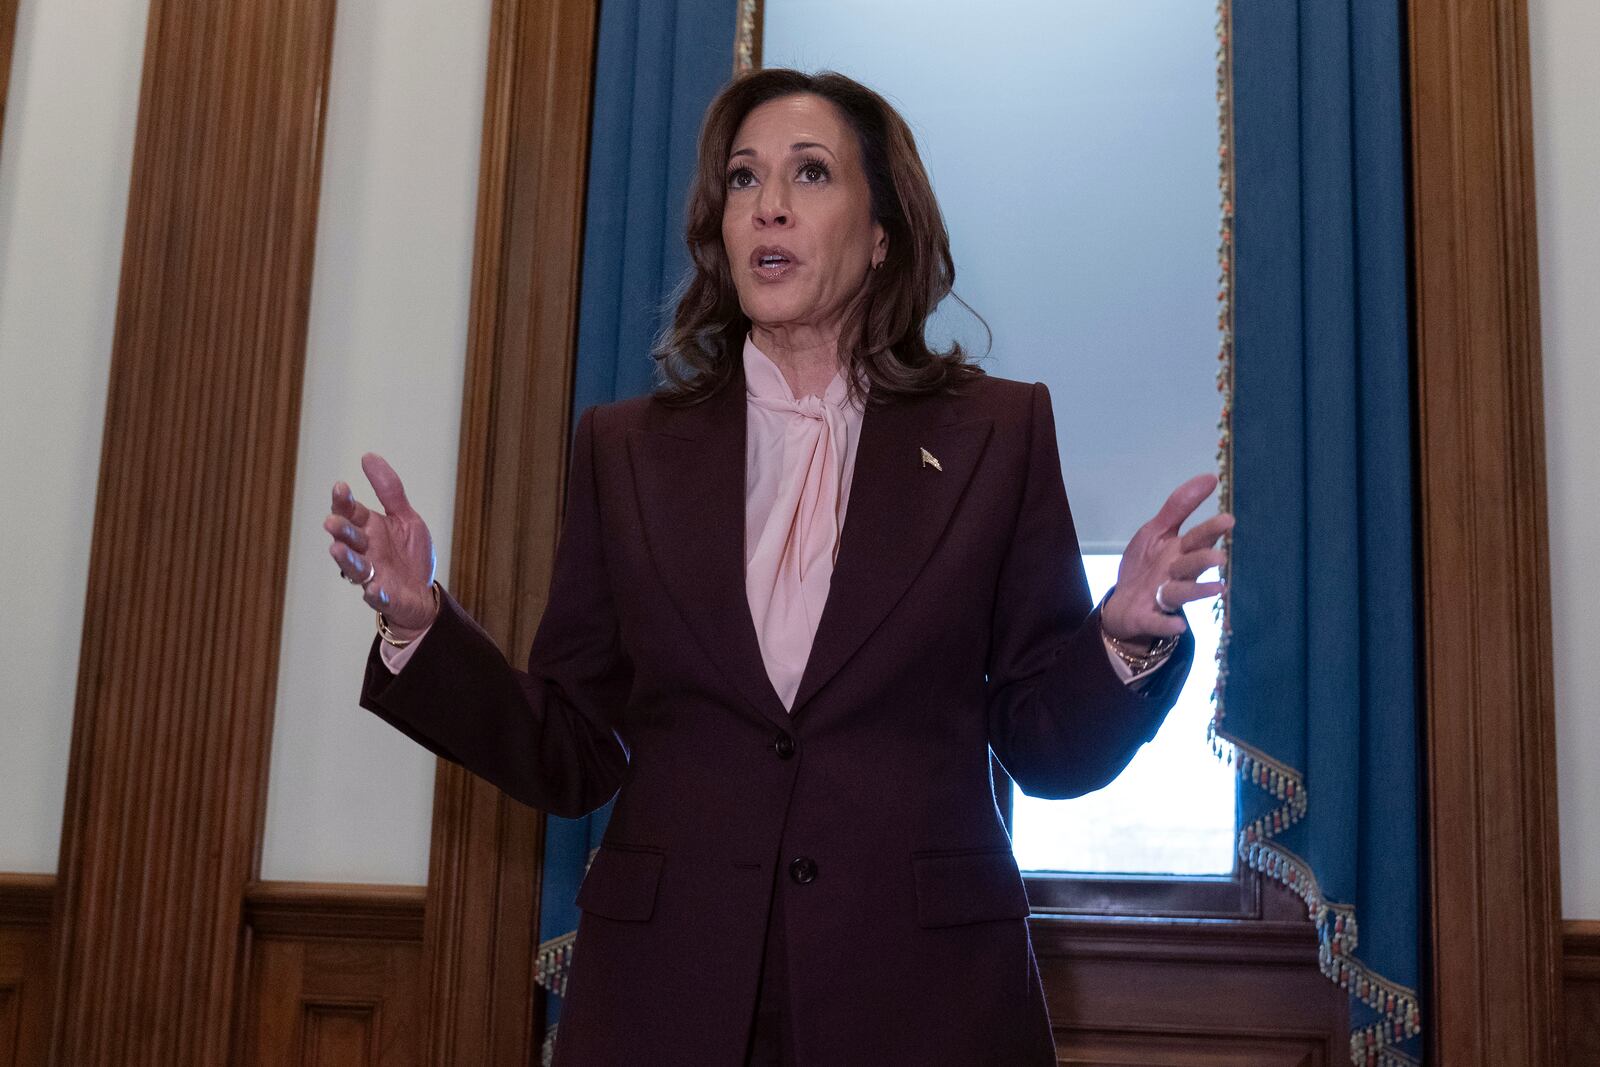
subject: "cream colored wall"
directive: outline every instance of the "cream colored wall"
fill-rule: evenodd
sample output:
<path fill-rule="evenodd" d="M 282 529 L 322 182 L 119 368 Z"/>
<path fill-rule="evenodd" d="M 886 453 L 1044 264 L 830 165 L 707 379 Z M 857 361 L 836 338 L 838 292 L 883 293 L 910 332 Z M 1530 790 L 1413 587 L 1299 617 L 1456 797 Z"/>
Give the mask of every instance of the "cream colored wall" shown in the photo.
<path fill-rule="evenodd" d="M 489 15 L 489 0 L 341 0 L 337 11 L 283 637 L 262 874 L 269 879 L 411 883 L 426 882 L 435 759 L 355 704 L 374 619 L 353 588 L 339 579 L 321 529 L 333 480 L 348 479 L 371 502 L 357 462 L 365 450 L 383 453 L 406 479 L 410 499 L 434 529 L 443 580 L 449 555 L 467 321 Z"/>
<path fill-rule="evenodd" d="M 1600 666 L 1600 616 L 1595 606 L 1600 589 L 1600 69 L 1593 54 L 1600 41 L 1600 7 L 1587 0 L 1531 0 L 1529 10 L 1547 439 L 1549 511 L 1564 916 L 1574 919 L 1600 919 Z"/>
<path fill-rule="evenodd" d="M 320 526 L 332 480 L 358 478 L 361 451 L 382 450 L 409 480 L 413 502 L 431 519 L 447 561 L 467 318 L 489 0 L 341 0 L 337 13 L 282 659 L 263 869 L 268 878 L 416 883 L 426 880 L 434 759 L 354 705 L 372 618 L 325 556 Z M 10 561 L 0 643 L 0 871 L 50 872 L 56 868 L 105 400 L 149 0 L 22 0 L 0 154 L 0 501 L 0 543 Z"/>
<path fill-rule="evenodd" d="M 56 868 L 75 693 L 104 413 L 140 80 L 148 0 L 22 0 L 0 144 L 0 502 L 0 547 L 7 561 L 0 637 L 0 871 L 52 873 Z"/>

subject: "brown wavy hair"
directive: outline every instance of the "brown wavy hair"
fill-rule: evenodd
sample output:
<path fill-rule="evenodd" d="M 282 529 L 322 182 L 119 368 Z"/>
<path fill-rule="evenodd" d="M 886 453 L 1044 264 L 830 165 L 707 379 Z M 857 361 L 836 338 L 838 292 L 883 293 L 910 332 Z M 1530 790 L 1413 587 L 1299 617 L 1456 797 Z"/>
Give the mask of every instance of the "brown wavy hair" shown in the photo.
<path fill-rule="evenodd" d="M 659 374 L 655 396 L 672 404 L 693 404 L 712 395 L 734 376 L 751 323 L 741 308 L 721 237 L 726 194 L 725 170 L 737 131 L 748 113 L 767 101 L 808 93 L 832 102 L 855 132 L 869 186 L 872 217 L 886 229 L 889 250 L 881 267 L 867 272 L 864 294 L 853 304 L 840 335 L 850 391 L 857 394 L 856 369 L 870 381 L 872 402 L 954 390 L 983 373 L 958 342 L 941 351 L 930 347 L 924 334 L 927 317 L 951 291 L 955 274 L 947 229 L 908 124 L 880 94 L 850 78 L 829 70 L 812 75 L 783 67 L 743 72 L 723 87 L 709 107 L 700 135 L 697 166 L 686 209 L 686 240 L 693 265 L 677 291 L 675 315 L 651 353 Z"/>

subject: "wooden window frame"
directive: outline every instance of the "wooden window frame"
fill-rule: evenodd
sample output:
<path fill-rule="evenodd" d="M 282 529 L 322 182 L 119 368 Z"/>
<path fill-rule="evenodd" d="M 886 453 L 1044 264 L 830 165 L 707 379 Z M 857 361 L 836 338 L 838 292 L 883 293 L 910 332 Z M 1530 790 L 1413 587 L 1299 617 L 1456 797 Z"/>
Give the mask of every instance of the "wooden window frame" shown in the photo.
<path fill-rule="evenodd" d="M 1198 876 L 1148 874 L 1110 874 L 1024 870 L 1023 878 L 1034 916 L 1076 917 L 1113 917 L 1188 920 L 1205 919 L 1258 920 L 1264 915 L 1260 875 L 1241 864 L 1236 854 L 1230 875 Z M 996 805 L 1009 832 L 1013 818 L 1013 782 L 998 762 L 991 757 Z"/>

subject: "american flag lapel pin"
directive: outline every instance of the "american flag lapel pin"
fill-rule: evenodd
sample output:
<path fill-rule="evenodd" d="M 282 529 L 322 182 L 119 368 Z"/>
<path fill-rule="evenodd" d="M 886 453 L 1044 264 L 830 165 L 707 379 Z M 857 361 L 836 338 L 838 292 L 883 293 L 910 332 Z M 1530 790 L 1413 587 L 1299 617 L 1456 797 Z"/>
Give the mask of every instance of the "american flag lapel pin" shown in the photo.
<path fill-rule="evenodd" d="M 934 456 L 924 447 L 919 447 L 923 467 L 931 465 L 935 470 L 942 471 L 942 467 L 938 459 Z"/>

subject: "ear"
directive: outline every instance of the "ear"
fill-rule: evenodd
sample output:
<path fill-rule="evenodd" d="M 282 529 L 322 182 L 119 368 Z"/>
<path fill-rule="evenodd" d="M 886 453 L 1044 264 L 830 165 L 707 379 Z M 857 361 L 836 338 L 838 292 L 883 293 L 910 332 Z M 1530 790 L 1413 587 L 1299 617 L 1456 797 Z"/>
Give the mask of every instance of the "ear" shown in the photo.
<path fill-rule="evenodd" d="M 873 251 L 870 261 L 871 267 L 875 269 L 881 266 L 888 254 L 888 239 L 886 231 L 882 225 L 875 222 L 873 228 L 875 237 Z"/>

